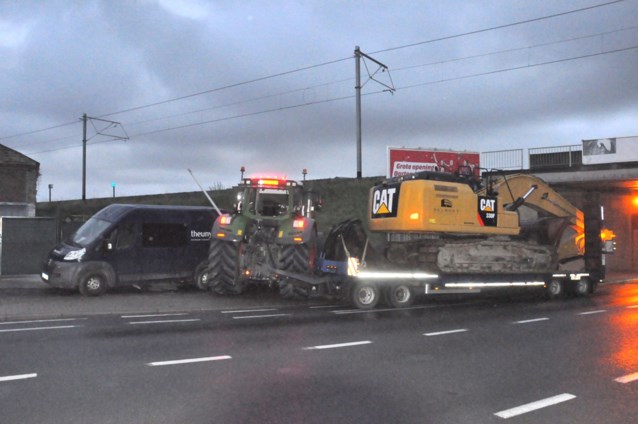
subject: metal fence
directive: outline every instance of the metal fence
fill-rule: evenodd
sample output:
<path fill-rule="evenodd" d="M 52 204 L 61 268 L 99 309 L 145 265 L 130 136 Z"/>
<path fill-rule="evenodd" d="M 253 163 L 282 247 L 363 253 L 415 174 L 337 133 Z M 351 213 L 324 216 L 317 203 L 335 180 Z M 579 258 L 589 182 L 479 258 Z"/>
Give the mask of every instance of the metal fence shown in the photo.
<path fill-rule="evenodd" d="M 544 169 L 564 169 L 582 165 L 582 145 L 567 145 L 553 147 L 529 148 L 527 158 L 525 155 L 525 149 L 518 149 L 484 152 L 480 154 L 481 168 L 489 170 L 516 170 L 529 169 L 533 170 Z"/>
<path fill-rule="evenodd" d="M 515 149 L 513 150 L 506 150 L 486 152 L 482 152 L 480 155 L 480 167 L 489 170 L 518 170 L 523 169 L 523 149 Z"/>
<path fill-rule="evenodd" d="M 549 168 L 570 168 L 574 166 L 578 166 L 582 164 L 582 145 L 566 145 L 568 146 L 563 146 L 536 148 L 529 148 L 529 165 L 530 169 Z"/>

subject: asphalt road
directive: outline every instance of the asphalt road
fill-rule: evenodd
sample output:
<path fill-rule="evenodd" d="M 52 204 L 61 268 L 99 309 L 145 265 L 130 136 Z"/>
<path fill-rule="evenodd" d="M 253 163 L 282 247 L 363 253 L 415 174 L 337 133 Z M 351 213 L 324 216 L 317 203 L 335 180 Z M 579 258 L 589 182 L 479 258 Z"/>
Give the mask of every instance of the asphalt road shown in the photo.
<path fill-rule="evenodd" d="M 450 297 L 422 300 L 409 309 L 362 311 L 324 301 L 282 302 L 269 292 L 253 292 L 246 298 L 216 298 L 192 291 L 138 293 L 131 291 L 113 293 L 94 303 L 94 312 L 106 302 L 133 298 L 155 304 L 139 308 L 143 312 L 71 313 L 56 317 L 36 317 L 0 321 L 0 407 L 2 423 L 400 423 L 487 423 L 507 421 L 521 423 L 632 423 L 638 415 L 638 283 L 602 286 L 594 297 L 549 302 L 538 295 Z M 176 301 L 170 295 L 182 300 L 192 296 L 213 306 L 207 309 L 198 307 L 145 312 Z M 79 303 L 88 300 L 69 294 L 64 294 Z"/>

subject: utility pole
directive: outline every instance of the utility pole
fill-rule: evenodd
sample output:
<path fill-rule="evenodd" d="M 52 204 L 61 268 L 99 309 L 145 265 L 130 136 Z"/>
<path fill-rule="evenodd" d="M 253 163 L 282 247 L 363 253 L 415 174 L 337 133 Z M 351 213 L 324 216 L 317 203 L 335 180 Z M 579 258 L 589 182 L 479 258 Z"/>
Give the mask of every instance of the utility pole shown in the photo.
<path fill-rule="evenodd" d="M 86 199 L 86 156 L 87 134 L 87 114 L 85 113 L 82 118 L 83 124 L 83 140 L 82 138 L 83 146 L 83 151 L 82 172 L 82 200 L 85 201 Z"/>
<path fill-rule="evenodd" d="M 360 71 L 361 69 L 361 56 L 375 63 L 378 67 L 376 71 L 372 74 L 368 73 L 368 78 L 386 87 L 386 91 L 390 91 L 392 94 L 395 90 L 391 78 L 390 79 L 390 85 L 381 82 L 375 79 L 374 76 L 379 71 L 383 72 L 388 71 L 388 76 L 389 74 L 388 67 L 382 63 L 362 52 L 361 51 L 359 46 L 355 46 L 354 54 L 355 56 L 355 70 L 356 112 L 356 128 L 357 160 L 357 179 L 362 179 L 362 129 L 361 106 L 361 88 L 362 88 Z"/>
<path fill-rule="evenodd" d="M 359 46 L 355 46 L 355 73 L 356 81 L 355 85 L 356 97 L 356 142 L 357 164 L 356 179 L 362 179 L 362 135 L 361 100 L 361 83 L 360 70 L 361 52 Z"/>
<path fill-rule="evenodd" d="M 83 145 L 82 166 L 82 200 L 86 201 L 86 158 L 87 136 L 87 122 L 99 121 L 108 124 L 106 127 L 100 130 L 96 129 L 96 134 L 110 137 L 114 140 L 128 140 L 129 138 L 120 123 L 118 122 L 92 117 L 88 117 L 86 113 L 84 113 L 81 119 L 83 123 L 83 136 L 82 141 Z M 102 132 L 111 127 L 116 127 L 119 125 L 121 127 L 125 135 L 123 136 L 109 134 Z"/>

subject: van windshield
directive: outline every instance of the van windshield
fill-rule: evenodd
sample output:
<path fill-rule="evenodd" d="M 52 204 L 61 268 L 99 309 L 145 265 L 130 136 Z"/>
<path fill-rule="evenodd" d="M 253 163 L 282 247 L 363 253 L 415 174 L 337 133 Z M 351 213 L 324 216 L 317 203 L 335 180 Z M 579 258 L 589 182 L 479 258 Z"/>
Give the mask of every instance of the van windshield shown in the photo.
<path fill-rule="evenodd" d="M 110 222 L 92 217 L 79 228 L 71 237 L 71 242 L 84 247 L 87 246 L 93 242 L 104 233 L 104 231 L 112 224 Z"/>

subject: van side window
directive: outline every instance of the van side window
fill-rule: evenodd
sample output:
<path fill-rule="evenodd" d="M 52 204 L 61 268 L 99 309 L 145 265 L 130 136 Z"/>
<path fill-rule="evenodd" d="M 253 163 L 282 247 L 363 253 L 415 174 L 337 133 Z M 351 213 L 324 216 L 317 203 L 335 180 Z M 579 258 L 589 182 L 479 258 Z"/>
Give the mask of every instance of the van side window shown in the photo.
<path fill-rule="evenodd" d="M 119 226 L 117 230 L 116 249 L 125 249 L 130 247 L 134 245 L 135 241 L 136 232 L 135 231 L 135 223 L 124 223 Z"/>
<path fill-rule="evenodd" d="M 142 225 L 143 247 L 177 247 L 186 245 L 188 242 L 186 225 L 180 224 L 157 224 L 150 223 Z"/>

